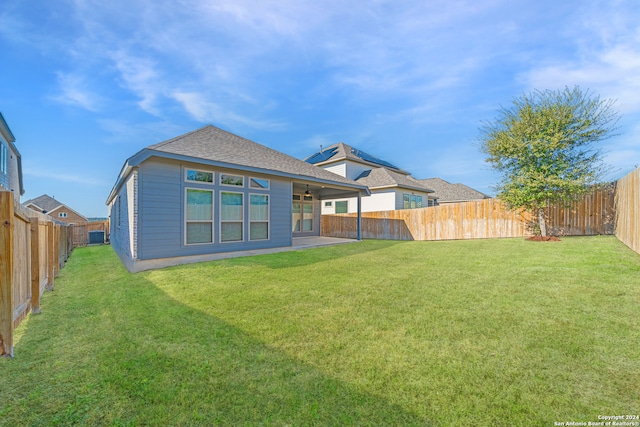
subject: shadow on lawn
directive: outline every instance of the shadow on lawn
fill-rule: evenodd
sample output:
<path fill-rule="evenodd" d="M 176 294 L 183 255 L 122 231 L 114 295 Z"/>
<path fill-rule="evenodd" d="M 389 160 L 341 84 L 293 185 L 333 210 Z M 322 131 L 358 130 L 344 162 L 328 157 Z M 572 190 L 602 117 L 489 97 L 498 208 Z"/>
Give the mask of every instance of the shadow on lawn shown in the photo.
<path fill-rule="evenodd" d="M 126 377 L 126 386 L 119 390 L 125 398 L 133 396 L 141 400 L 135 422 L 155 422 L 157 414 L 169 412 L 173 414 L 170 418 L 178 424 L 255 425 L 425 425 L 425 421 L 397 406 L 358 390 L 267 345 L 224 321 L 182 304 L 165 294 L 153 284 L 146 281 L 135 286 L 144 286 L 145 297 L 140 308 L 146 313 L 144 317 L 129 319 L 135 326 L 136 334 L 121 335 L 114 344 L 122 353 L 122 359 L 106 355 L 102 359 L 106 373 L 110 373 L 108 382 L 122 385 L 121 378 Z M 149 323 L 149 318 L 158 320 Z"/>
<path fill-rule="evenodd" d="M 16 350 L 17 358 L 11 362 L 30 364 L 31 357 L 55 360 L 54 370 L 46 363 L 30 366 L 32 376 L 51 380 L 37 383 L 13 400 L 34 418 L 22 421 L 35 423 L 133 425 L 429 425 L 425 420 L 399 406 L 357 389 L 291 357 L 219 319 L 185 305 L 171 298 L 142 275 L 129 275 L 121 268 L 100 284 L 72 279 L 71 267 L 68 275 L 73 283 L 63 279 L 57 283 L 56 291 L 62 298 L 44 314 L 31 321 Z M 90 315 L 55 315 L 79 306 Z M 65 393 L 49 397 L 51 388 L 65 389 Z M 87 356 L 89 361 L 80 367 L 73 359 Z M 67 349 L 73 347 L 76 353 L 65 352 L 61 343 L 67 343 Z M 52 331 L 56 331 L 55 342 L 47 343 Z M 57 377 L 65 379 L 59 384 L 55 383 Z M 50 345 L 61 349 L 59 355 Z"/>

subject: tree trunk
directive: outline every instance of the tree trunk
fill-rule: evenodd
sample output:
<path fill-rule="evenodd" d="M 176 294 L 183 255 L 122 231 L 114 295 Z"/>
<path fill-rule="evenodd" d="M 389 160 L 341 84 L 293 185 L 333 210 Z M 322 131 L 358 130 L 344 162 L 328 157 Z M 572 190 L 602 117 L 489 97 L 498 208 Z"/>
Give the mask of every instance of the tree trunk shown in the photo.
<path fill-rule="evenodd" d="M 543 208 L 539 208 L 538 211 L 538 222 L 541 235 L 541 236 L 545 237 L 547 236 L 546 221 L 544 210 Z"/>

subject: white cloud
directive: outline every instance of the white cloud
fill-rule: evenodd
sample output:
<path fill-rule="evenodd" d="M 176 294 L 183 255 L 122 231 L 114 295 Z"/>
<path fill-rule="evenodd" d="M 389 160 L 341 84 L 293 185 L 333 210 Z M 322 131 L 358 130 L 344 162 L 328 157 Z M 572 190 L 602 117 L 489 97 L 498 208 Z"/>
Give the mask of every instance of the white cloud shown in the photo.
<path fill-rule="evenodd" d="M 637 95 L 640 91 L 640 42 L 635 49 L 628 46 L 616 46 L 600 53 L 589 60 L 573 63 L 563 63 L 532 69 L 523 75 L 523 79 L 530 88 L 545 89 L 553 89 L 578 85 L 585 89 L 589 89 L 603 97 L 617 100 L 616 106 L 622 113 L 640 112 L 640 99 Z"/>
<path fill-rule="evenodd" d="M 563 49 L 552 56 L 531 64 L 531 67 L 520 74 L 519 78 L 528 88 L 553 89 L 576 85 L 589 89 L 604 98 L 618 99 L 616 106 L 623 113 L 640 112 L 640 99 L 637 95 L 640 91 L 640 11 L 637 2 L 623 0 L 608 4 L 597 2 L 578 9 L 568 18 L 564 36 L 566 40 L 557 40 L 568 44 L 572 50 Z M 547 39 L 549 44 L 553 42 L 553 33 Z"/>
<path fill-rule="evenodd" d="M 53 96 L 52 99 L 61 103 L 78 107 L 94 112 L 98 111 L 101 103 L 101 98 L 97 95 L 87 88 L 88 84 L 82 75 L 70 74 L 58 72 L 57 78 L 59 89 L 59 93 Z"/>
<path fill-rule="evenodd" d="M 232 127 L 239 125 L 246 126 L 257 129 L 268 130 L 282 129 L 285 125 L 281 122 L 266 120 L 258 120 L 235 113 L 227 107 L 223 107 L 217 103 L 211 101 L 201 94 L 192 92 L 186 92 L 176 91 L 171 94 L 173 99 L 180 103 L 189 115 L 199 122 L 208 123 L 221 124 Z"/>
<path fill-rule="evenodd" d="M 57 171 L 53 171 L 49 169 L 25 167 L 24 172 L 26 176 L 49 180 L 57 181 L 65 183 L 69 183 L 77 185 L 87 186 L 91 187 L 104 186 L 108 185 L 107 181 L 91 177 L 90 171 L 85 174 L 78 174 L 62 173 Z"/>
<path fill-rule="evenodd" d="M 158 80 L 157 65 L 154 61 L 146 58 L 139 58 L 120 50 L 111 55 L 117 69 L 126 87 L 142 99 L 137 103 L 142 110 L 152 114 L 157 115 L 158 111 L 154 104 L 162 87 Z"/>

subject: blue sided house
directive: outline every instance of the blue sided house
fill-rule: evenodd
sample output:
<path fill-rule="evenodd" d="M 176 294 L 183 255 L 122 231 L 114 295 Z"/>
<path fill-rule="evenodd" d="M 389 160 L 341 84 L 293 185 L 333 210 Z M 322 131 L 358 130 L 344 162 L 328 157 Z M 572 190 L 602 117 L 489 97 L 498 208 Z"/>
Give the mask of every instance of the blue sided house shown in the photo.
<path fill-rule="evenodd" d="M 128 270 L 132 272 L 172 265 L 211 259 L 222 253 L 291 247 L 295 237 L 320 236 L 321 202 L 326 199 L 353 198 L 357 200 L 370 194 L 367 186 L 213 126 L 206 127 L 148 147 L 127 159 L 106 202 L 109 208 L 112 246 Z"/>

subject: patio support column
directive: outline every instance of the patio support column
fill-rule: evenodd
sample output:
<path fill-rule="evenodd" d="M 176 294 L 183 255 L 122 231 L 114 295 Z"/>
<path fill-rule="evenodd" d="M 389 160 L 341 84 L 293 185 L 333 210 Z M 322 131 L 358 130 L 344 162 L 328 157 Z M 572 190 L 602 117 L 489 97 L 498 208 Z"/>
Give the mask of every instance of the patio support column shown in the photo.
<path fill-rule="evenodd" d="M 358 192 L 357 197 L 357 239 L 358 241 L 362 240 L 361 237 L 361 208 L 361 194 L 362 193 Z"/>

